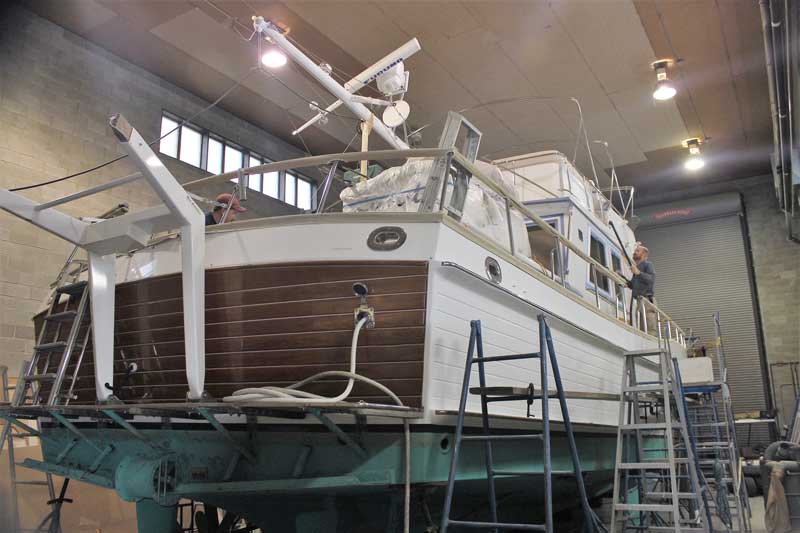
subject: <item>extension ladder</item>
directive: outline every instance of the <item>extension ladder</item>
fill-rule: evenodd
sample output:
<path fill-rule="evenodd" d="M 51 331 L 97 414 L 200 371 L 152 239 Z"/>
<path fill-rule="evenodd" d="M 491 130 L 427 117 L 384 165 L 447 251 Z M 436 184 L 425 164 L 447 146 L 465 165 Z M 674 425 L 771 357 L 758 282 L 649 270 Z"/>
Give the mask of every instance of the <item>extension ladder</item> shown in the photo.
<path fill-rule="evenodd" d="M 460 401 L 440 532 L 446 533 L 450 527 L 483 528 L 495 531 L 502 530 L 520 530 L 553 532 L 552 480 L 549 399 L 558 398 L 573 464 L 573 473 L 576 478 L 584 519 L 590 531 L 605 531 L 604 527 L 589 505 L 581 467 L 567 407 L 565 394 L 560 375 L 550 329 L 543 314 L 539 316 L 539 352 L 530 353 L 489 356 L 484 355 L 480 320 L 472 321 Z M 501 523 L 498 518 L 495 476 L 539 475 L 538 472 L 513 472 L 494 469 L 492 445 L 514 440 L 540 440 L 543 444 L 543 464 L 545 519 L 544 524 Z M 491 521 L 487 522 L 456 520 L 450 518 L 459 454 L 463 442 L 483 442 L 490 508 Z M 542 411 L 542 433 L 503 434 L 490 430 L 488 407 L 490 402 L 525 401 L 530 407 L 535 400 L 540 400 Z M 489 387 L 486 383 L 485 363 L 526 359 L 540 359 L 540 388 L 537 392 L 532 382 L 527 388 L 513 387 Z M 479 395 L 481 400 L 482 435 L 463 435 L 468 394 Z M 479 387 L 469 387 L 473 365 L 478 365 Z M 548 388 L 548 370 L 552 370 L 556 391 Z"/>
<path fill-rule="evenodd" d="M 611 532 L 642 531 L 668 531 L 672 532 L 699 531 L 707 533 L 712 529 L 706 500 L 707 488 L 700 478 L 701 473 L 695 458 L 695 447 L 686 417 L 684 397 L 677 365 L 673 364 L 667 340 L 665 347 L 651 350 L 625 352 L 620 408 L 613 496 Z M 639 377 L 639 373 L 649 374 L 643 381 Z"/>

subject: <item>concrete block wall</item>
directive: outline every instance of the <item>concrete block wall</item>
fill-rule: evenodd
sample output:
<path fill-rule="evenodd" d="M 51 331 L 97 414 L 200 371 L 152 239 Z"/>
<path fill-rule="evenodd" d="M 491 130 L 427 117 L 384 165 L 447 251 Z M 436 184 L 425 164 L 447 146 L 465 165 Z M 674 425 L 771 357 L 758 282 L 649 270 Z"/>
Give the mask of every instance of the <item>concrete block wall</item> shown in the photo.
<path fill-rule="evenodd" d="M 783 213 L 778 209 L 771 176 L 760 176 L 730 182 L 698 187 L 653 197 L 640 198 L 637 203 L 643 205 L 679 200 L 683 198 L 698 197 L 728 191 L 738 191 L 742 196 L 747 215 L 755 281 L 763 330 L 766 356 L 769 364 L 800 361 L 800 244 L 788 241 Z M 791 384 L 790 365 L 773 366 L 772 376 L 775 406 L 779 409 L 782 421 L 786 422 L 793 412 L 795 394 Z"/>
<path fill-rule="evenodd" d="M 0 185 L 4 189 L 33 184 L 87 169 L 123 153 L 107 127 L 109 116 L 121 112 L 147 140 L 159 136 L 162 109 L 187 119 L 209 103 L 123 60 L 11 2 L 0 2 Z M 0 212 L 0 365 L 7 365 L 15 375 L 22 359 L 30 356 L 34 340 L 31 318 L 49 294 L 49 287 L 72 248 L 68 243 L 10 215 Z M 194 120 L 197 124 L 265 156 L 278 159 L 304 156 L 303 151 L 216 107 Z M 98 215 L 118 203 L 128 203 L 133 211 L 153 205 L 157 200 L 146 185 L 134 183 L 63 206 L 63 212 L 75 215 Z M 132 164 L 126 160 L 76 179 L 22 192 L 24 196 L 42 202 L 134 172 Z M 297 213 L 298 209 L 255 192 L 247 199 L 251 217 Z M 206 176 L 205 172 L 165 156 L 161 157 L 180 181 Z M 226 189 L 222 185 L 205 192 L 206 197 Z"/>

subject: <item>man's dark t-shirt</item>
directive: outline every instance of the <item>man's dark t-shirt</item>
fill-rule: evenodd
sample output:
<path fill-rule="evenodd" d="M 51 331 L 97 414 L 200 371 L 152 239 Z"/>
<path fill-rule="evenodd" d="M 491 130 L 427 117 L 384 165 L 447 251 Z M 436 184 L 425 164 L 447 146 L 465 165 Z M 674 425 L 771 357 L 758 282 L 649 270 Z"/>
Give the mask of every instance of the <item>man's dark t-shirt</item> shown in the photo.
<path fill-rule="evenodd" d="M 205 219 L 205 225 L 207 226 L 212 225 L 216 225 L 217 223 L 213 215 L 213 212 L 210 212 L 206 214 Z"/>
<path fill-rule="evenodd" d="M 637 264 L 640 274 L 633 276 L 629 283 L 629 287 L 632 291 L 632 295 L 634 299 L 641 296 L 646 297 L 650 297 L 654 296 L 655 278 L 655 271 L 652 263 L 646 260 L 643 260 Z"/>

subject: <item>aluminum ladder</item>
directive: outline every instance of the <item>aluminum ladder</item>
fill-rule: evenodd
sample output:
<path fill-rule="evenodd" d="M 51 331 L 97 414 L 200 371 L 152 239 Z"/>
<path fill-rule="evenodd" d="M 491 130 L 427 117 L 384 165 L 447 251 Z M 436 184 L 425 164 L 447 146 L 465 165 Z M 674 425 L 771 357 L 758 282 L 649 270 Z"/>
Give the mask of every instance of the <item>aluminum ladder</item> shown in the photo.
<path fill-rule="evenodd" d="M 52 475 L 46 472 L 44 480 L 17 480 L 14 440 L 18 438 L 25 438 L 35 436 L 23 430 L 16 431 L 10 420 L 6 419 L 3 429 L 0 442 L 0 452 L 2 452 L 3 446 L 7 447 L 9 466 L 10 504 L 10 522 L 6 522 L 12 533 L 20 533 L 28 531 L 60 533 L 60 515 L 62 503 L 70 503 L 70 499 L 65 498 L 66 491 L 70 479 L 65 480 L 57 498 Z M 49 494 L 47 504 L 51 506 L 50 512 L 35 530 L 34 528 L 21 528 L 18 498 L 18 487 L 46 486 Z M 22 380 L 18 380 L 15 387 L 9 387 L 7 367 L 0 367 L 0 380 L 2 384 L 2 401 L 11 405 L 21 405 L 25 400 L 25 389 L 22 384 Z M 20 372 L 20 376 L 24 375 L 30 365 L 29 361 L 24 361 Z M 9 398 L 9 391 L 14 390 L 14 395 Z"/>
<path fill-rule="evenodd" d="M 721 329 L 720 312 L 713 314 L 716 352 L 716 375 L 717 381 L 683 387 L 687 408 L 687 414 L 696 444 L 695 449 L 697 460 L 710 488 L 711 496 L 710 506 L 713 513 L 718 519 L 717 530 L 729 532 L 740 532 L 747 533 L 751 532 L 749 502 L 744 482 L 743 474 L 736 436 L 731 395 L 727 383 L 727 368 Z"/>
<path fill-rule="evenodd" d="M 552 480 L 549 399 L 558 398 L 573 465 L 573 471 L 560 473 L 575 476 L 580 497 L 586 531 L 607 531 L 589 505 L 583 474 L 580 463 L 550 329 L 544 315 L 539 315 L 539 352 L 493 356 L 484 356 L 481 326 L 480 320 L 472 321 L 451 459 L 441 523 L 440 533 L 446 533 L 450 527 L 461 528 L 498 530 L 519 530 L 553 532 Z M 497 470 L 494 466 L 492 445 L 515 440 L 542 441 L 545 508 L 545 523 L 539 524 L 503 523 L 498 518 L 495 476 L 539 476 L 540 472 L 522 472 Z M 463 442 L 483 442 L 490 508 L 491 521 L 487 522 L 456 520 L 450 518 L 459 454 Z M 542 433 L 506 434 L 490 430 L 488 406 L 491 402 L 526 401 L 530 409 L 536 399 L 540 401 L 542 410 Z M 519 360 L 540 359 L 540 388 L 537 392 L 532 382 L 527 388 L 515 387 L 489 387 L 486 383 L 485 363 Z M 482 434 L 464 435 L 464 423 L 468 394 L 479 395 L 481 399 Z M 478 365 L 479 387 L 469 387 L 473 365 Z M 548 370 L 552 370 L 556 390 L 549 389 Z"/>
<path fill-rule="evenodd" d="M 672 362 L 668 341 L 664 341 L 663 346 L 656 349 L 625 352 L 621 394 L 612 508 L 611 532 L 646 531 L 682 532 L 691 531 L 709 532 L 711 528 L 704 486 L 701 481 L 687 422 L 680 382 Z M 646 374 L 646 379 L 640 379 L 638 374 Z"/>

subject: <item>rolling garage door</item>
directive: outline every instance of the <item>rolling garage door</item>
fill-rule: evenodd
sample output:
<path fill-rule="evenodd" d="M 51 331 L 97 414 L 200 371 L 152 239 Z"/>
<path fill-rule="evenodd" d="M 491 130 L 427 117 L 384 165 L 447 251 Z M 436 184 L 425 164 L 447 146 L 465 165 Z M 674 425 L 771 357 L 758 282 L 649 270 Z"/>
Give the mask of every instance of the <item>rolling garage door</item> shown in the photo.
<path fill-rule="evenodd" d="M 739 194 L 732 193 L 665 205 L 647 207 L 638 212 L 641 222 L 636 232 L 637 236 L 650 250 L 650 258 L 656 270 L 656 301 L 685 331 L 689 327 L 713 353 L 714 331 L 713 313 L 719 310 L 734 413 L 767 409 L 768 387 L 764 369 L 760 325 L 755 304 L 749 250 L 743 229 L 744 215 Z M 740 447 L 769 442 L 769 432 L 765 424 L 754 426 L 737 426 Z"/>

